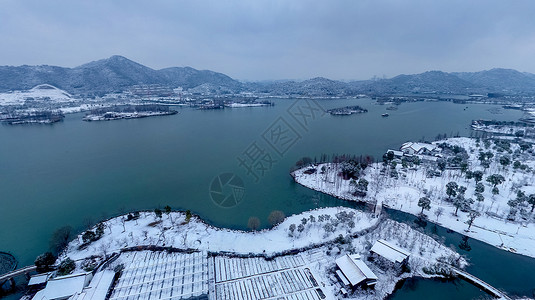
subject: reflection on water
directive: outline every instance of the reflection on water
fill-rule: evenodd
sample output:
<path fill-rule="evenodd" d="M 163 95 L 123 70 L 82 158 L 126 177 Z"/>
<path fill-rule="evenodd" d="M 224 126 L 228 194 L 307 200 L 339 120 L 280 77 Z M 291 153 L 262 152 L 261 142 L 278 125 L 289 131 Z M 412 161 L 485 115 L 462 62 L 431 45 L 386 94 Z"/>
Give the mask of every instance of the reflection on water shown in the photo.
<path fill-rule="evenodd" d="M 457 279 L 452 280 L 436 279 L 409 278 L 402 283 L 402 287 L 392 295 L 388 297 L 388 300 L 406 300 L 422 299 L 445 300 L 449 300 L 453 299 L 460 300 L 487 299 L 493 299 L 493 297 L 482 292 L 479 289 L 463 280 Z"/>

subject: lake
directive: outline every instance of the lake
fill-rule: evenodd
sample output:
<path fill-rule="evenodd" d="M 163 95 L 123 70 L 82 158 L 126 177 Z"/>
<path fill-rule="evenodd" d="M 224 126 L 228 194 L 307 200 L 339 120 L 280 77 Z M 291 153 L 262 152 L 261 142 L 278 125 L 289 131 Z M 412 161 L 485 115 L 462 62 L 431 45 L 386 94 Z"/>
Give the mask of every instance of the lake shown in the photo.
<path fill-rule="evenodd" d="M 307 189 L 293 182 L 288 170 L 303 156 L 320 158 L 322 154 L 341 154 L 372 155 L 378 159 L 388 148 L 397 149 L 403 142 L 424 139 L 432 140 L 439 134 L 469 136 L 471 119 L 517 120 L 523 113 L 516 110 L 504 110 L 492 105 L 463 105 L 446 102 L 419 102 L 402 104 L 396 111 L 388 111 L 385 106 L 376 105 L 369 99 L 307 100 L 275 99 L 275 106 L 217 110 L 179 109 L 179 114 L 171 116 L 101 122 L 82 122 L 82 114 L 68 115 L 63 122 L 51 125 L 0 126 L 0 250 L 14 254 L 22 265 L 30 264 L 38 254 L 47 251 L 50 236 L 59 227 L 70 224 L 77 232 L 99 220 L 133 210 L 151 210 L 168 205 L 177 210 L 191 210 L 212 225 L 246 230 L 248 218 L 255 215 L 262 221 L 262 227 L 268 227 L 267 216 L 275 209 L 290 215 L 318 207 L 352 204 Z M 496 249 L 496 255 L 486 256 L 493 247 L 472 242 L 472 251 L 466 253 L 474 265 L 469 271 L 512 293 L 527 295 L 533 290 L 533 282 L 513 282 L 499 267 L 521 264 L 535 270 L 535 260 L 514 256 Z M 221 173 L 234 173 L 243 180 L 244 194 L 237 205 L 225 205 L 211 199 L 211 181 Z M 368 113 L 349 116 L 321 115 L 316 109 L 318 105 L 326 109 L 350 105 L 359 105 L 368 109 Z M 462 289 L 457 299 L 471 299 L 474 292 Z M 433 282 L 448 290 L 459 290 L 458 285 Z M 397 294 L 408 293 L 414 298 L 422 288 L 413 292 L 403 287 Z M 254 158 L 259 158 L 249 172 L 247 163 Z M 390 117 L 380 117 L 387 111 Z"/>

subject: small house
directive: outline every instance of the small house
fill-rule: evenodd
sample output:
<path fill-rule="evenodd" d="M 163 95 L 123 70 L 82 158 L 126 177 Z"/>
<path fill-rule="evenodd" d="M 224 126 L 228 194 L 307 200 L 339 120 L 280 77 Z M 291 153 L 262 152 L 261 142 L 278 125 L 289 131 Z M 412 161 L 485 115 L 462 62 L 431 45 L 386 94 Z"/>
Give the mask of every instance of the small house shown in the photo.
<path fill-rule="evenodd" d="M 337 275 L 343 283 L 344 285 L 349 286 L 353 289 L 359 287 L 373 287 L 377 282 L 378 277 L 374 274 L 370 268 L 361 260 L 359 254 L 347 254 L 335 260 L 337 266 L 339 270 L 335 271 Z"/>
<path fill-rule="evenodd" d="M 39 288 L 43 288 L 46 284 L 51 274 L 50 272 L 46 272 L 48 273 L 44 273 L 31 276 L 28 282 L 27 286 L 30 288 L 34 289 Z"/>
<path fill-rule="evenodd" d="M 388 149 L 386 153 L 388 156 L 388 153 L 392 152 L 394 158 L 398 158 L 399 159 L 403 158 L 404 154 L 404 153 L 405 152 L 396 150 Z"/>

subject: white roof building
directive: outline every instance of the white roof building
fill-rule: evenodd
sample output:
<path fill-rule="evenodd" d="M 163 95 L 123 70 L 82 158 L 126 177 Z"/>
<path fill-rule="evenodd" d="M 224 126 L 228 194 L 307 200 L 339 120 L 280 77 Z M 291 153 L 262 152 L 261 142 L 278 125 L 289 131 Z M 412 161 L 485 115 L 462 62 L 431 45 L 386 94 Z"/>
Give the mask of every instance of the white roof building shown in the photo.
<path fill-rule="evenodd" d="M 36 293 L 32 300 L 60 300 L 64 299 L 75 300 L 104 300 L 113 282 L 115 276 L 115 272 L 110 270 L 105 270 L 95 274 L 93 277 L 91 273 L 86 273 L 57 277 L 48 281 L 46 287 Z M 42 276 L 36 276 L 35 281 L 42 281 Z"/>
<path fill-rule="evenodd" d="M 376 284 L 378 278 L 365 263 L 361 260 L 358 254 L 351 255 L 347 254 L 343 256 L 336 259 L 336 263 L 341 272 L 337 272 L 338 275 L 345 284 L 347 281 L 352 288 L 361 284 L 365 284 L 368 286 L 372 286 Z"/>
<path fill-rule="evenodd" d="M 69 300 L 104 300 L 113 282 L 115 276 L 115 272 L 110 270 L 105 270 L 95 274 L 88 287 L 84 289 L 81 293 L 78 293 L 72 296 Z"/>
<path fill-rule="evenodd" d="M 427 151 L 431 152 L 432 151 L 438 148 L 437 146 L 432 144 L 424 143 L 407 142 L 401 145 L 400 150 L 407 154 L 411 155 L 418 154 L 422 154 Z"/>
<path fill-rule="evenodd" d="M 380 239 L 375 242 L 370 251 L 394 263 L 402 263 L 410 256 L 410 252 L 407 251 L 388 242 L 384 240 Z"/>
<path fill-rule="evenodd" d="M 386 153 L 392 152 L 394 155 L 394 157 L 402 157 L 404 156 L 404 152 L 396 150 L 388 149 L 388 151 Z"/>
<path fill-rule="evenodd" d="M 44 274 L 39 274 L 32 276 L 31 277 L 27 285 L 30 286 L 36 285 L 45 284 L 50 276 L 50 273 L 42 273 Z"/>
<path fill-rule="evenodd" d="M 45 288 L 36 293 L 32 300 L 59 300 L 66 299 L 78 293 L 82 292 L 84 288 L 88 285 L 92 277 L 91 273 L 84 273 L 80 274 L 70 275 L 65 276 L 57 277 L 48 281 Z"/>

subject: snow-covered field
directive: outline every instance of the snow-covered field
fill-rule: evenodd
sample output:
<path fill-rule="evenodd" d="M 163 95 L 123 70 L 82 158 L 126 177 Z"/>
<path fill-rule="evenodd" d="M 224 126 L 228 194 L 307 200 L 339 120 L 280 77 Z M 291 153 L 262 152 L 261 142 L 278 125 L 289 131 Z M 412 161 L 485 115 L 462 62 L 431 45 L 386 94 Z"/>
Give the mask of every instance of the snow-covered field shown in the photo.
<path fill-rule="evenodd" d="M 364 170 L 362 177 L 369 182 L 367 194 L 364 198 L 352 195 L 355 188 L 348 180 L 343 180 L 339 175 L 339 164 L 322 164 L 315 166 L 316 172 L 312 174 L 305 173 L 311 166 L 293 172 L 294 180 L 305 186 L 347 200 L 364 201 L 372 203 L 381 203 L 395 209 L 417 215 L 423 210 L 418 204 L 420 198 L 426 196 L 431 200 L 430 209 L 424 211 L 429 220 L 468 236 L 507 250 L 535 258 L 535 234 L 534 213 L 530 211 L 532 207 L 525 198 L 513 208 L 508 204 L 509 200 L 517 200 L 517 191 L 522 191 L 527 197 L 535 193 L 535 178 L 533 170 L 535 166 L 535 158 L 531 153 L 533 146 L 521 151 L 516 143 L 510 142 L 511 154 L 497 151 L 492 144 L 487 148 L 483 142 L 479 143 L 474 139 L 466 138 L 453 138 L 446 140 L 447 144 L 461 146 L 467 150 L 469 157 L 468 171 L 483 171 L 482 182 L 484 186 L 483 201 L 476 201 L 475 179 L 466 179 L 466 175 L 458 169 L 444 171 L 440 177 L 428 177 L 429 171 L 438 171 L 435 164 L 422 162 L 419 166 L 408 167 L 397 164 L 394 169 L 399 174 L 397 178 L 389 176 L 391 165 L 386 167 L 381 163 L 372 164 Z M 466 187 L 465 198 L 474 200 L 469 210 L 464 213 L 460 208 L 455 216 L 456 207 L 446 192 L 446 185 L 450 182 L 455 182 L 459 186 Z M 485 180 L 492 174 L 502 175 L 506 181 L 497 185 L 499 194 L 492 193 L 493 185 Z M 480 151 L 494 153 L 488 168 L 484 168 L 478 159 Z M 476 217 L 469 231 L 467 222 L 470 211 L 475 211 L 481 214 Z M 508 156 L 511 162 L 504 167 L 498 160 L 503 156 Z M 514 161 L 518 161 L 523 167 L 514 166 Z"/>
<path fill-rule="evenodd" d="M 142 212 L 139 220 L 126 221 L 125 216 L 117 217 L 105 222 L 105 235 L 99 240 L 90 244 L 85 250 L 77 250 L 78 246 L 82 243 L 81 236 L 70 244 L 66 254 L 75 260 L 94 255 L 115 252 L 122 248 L 143 245 L 169 246 L 179 248 L 190 248 L 209 251 L 225 251 L 242 254 L 259 253 L 270 255 L 290 249 L 300 248 L 334 239 L 339 235 L 359 232 L 376 224 L 378 220 L 369 214 L 355 210 L 337 207 L 315 210 L 288 217 L 280 224 L 272 229 L 255 232 L 247 232 L 213 227 L 208 225 L 198 218 L 192 217 L 189 223 L 185 223 L 185 217 L 183 213 L 173 212 L 158 219 L 153 212 Z M 333 227 L 333 231 L 325 231 L 324 224 L 333 224 L 329 221 L 308 222 L 307 230 L 299 233 L 296 228 L 294 237 L 289 236 L 288 229 L 291 224 L 301 224 L 303 218 L 309 219 L 312 215 L 317 221 L 320 215 L 334 215 L 341 211 L 353 212 L 355 225 L 352 229 L 346 224 L 339 223 Z"/>
<path fill-rule="evenodd" d="M 179 212 L 172 212 L 159 218 L 152 212 L 142 212 L 137 220 L 126 221 L 126 216 L 120 216 L 103 222 L 104 232 L 101 238 L 92 242 L 83 249 L 79 249 L 82 244 L 82 235 L 70 243 L 60 260 L 70 257 L 78 262 L 78 271 L 84 259 L 94 256 L 107 257 L 125 247 L 148 245 L 195 249 L 215 253 L 223 253 L 272 256 L 288 250 L 308 248 L 299 253 L 320 284 L 328 299 L 337 299 L 341 286 L 334 274 L 335 259 L 347 253 L 358 253 L 365 259 L 369 254 L 369 249 L 377 239 L 384 239 L 411 252 L 409 263 L 410 271 L 400 274 L 370 262 L 366 262 L 379 278 L 376 288 L 372 290 L 359 290 L 349 297 L 353 299 L 383 299 L 394 290 L 396 282 L 409 276 L 438 276 L 452 264 L 463 267 L 467 263 L 460 255 L 431 238 L 412 229 L 407 225 L 391 220 L 376 218 L 371 214 L 348 208 L 335 207 L 319 209 L 288 217 L 280 224 L 269 230 L 254 232 L 247 232 L 216 228 L 206 224 L 196 217 L 186 223 L 186 214 Z M 297 225 L 295 230 L 291 231 L 292 224 Z"/>
<path fill-rule="evenodd" d="M 69 102 L 74 101 L 71 95 L 64 91 L 53 86 L 47 84 L 43 84 L 35 87 L 27 91 L 16 91 L 9 93 L 0 93 L 0 105 L 22 105 L 30 101 L 46 101 L 52 103 L 56 103 Z"/>
<path fill-rule="evenodd" d="M 524 126 L 520 127 L 516 125 L 506 124 L 501 125 L 495 124 L 489 124 L 487 125 L 482 122 L 474 121 L 471 126 L 473 130 L 506 135 L 513 136 L 518 132 L 523 134 L 523 136 L 528 136 L 533 137 L 535 130 L 533 124 L 528 124 L 524 123 Z"/>

